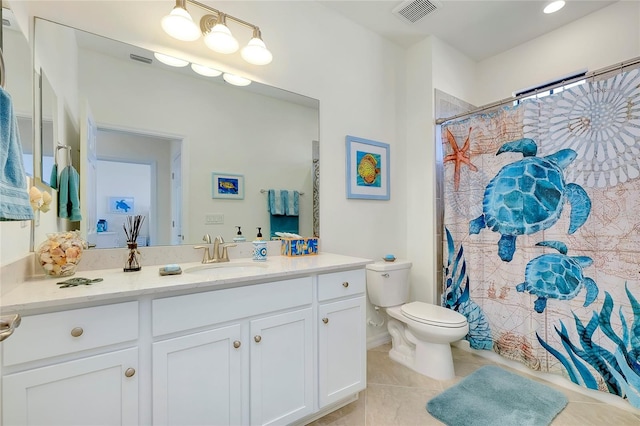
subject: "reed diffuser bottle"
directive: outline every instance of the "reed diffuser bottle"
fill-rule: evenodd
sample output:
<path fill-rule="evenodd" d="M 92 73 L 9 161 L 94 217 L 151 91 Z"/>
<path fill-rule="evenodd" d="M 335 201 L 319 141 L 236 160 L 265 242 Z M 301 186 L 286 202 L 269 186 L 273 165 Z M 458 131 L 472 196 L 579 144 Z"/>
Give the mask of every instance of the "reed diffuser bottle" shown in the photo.
<path fill-rule="evenodd" d="M 125 261 L 124 272 L 132 272 L 141 270 L 140 257 L 140 253 L 137 246 L 137 240 L 142 224 L 144 221 L 145 217 L 141 215 L 134 216 L 128 216 L 126 221 L 123 226 L 127 242 L 128 253 Z"/>

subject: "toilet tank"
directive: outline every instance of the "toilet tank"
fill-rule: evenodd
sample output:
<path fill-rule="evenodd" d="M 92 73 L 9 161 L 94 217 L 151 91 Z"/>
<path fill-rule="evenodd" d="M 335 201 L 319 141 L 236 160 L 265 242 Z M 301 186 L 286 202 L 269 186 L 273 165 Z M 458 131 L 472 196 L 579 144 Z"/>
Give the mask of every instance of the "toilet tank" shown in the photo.
<path fill-rule="evenodd" d="M 412 265 L 410 261 L 399 259 L 393 262 L 380 261 L 366 266 L 366 283 L 367 291 L 370 300 L 373 305 L 381 307 L 388 307 L 400 305 L 408 302 L 409 294 L 409 272 Z"/>

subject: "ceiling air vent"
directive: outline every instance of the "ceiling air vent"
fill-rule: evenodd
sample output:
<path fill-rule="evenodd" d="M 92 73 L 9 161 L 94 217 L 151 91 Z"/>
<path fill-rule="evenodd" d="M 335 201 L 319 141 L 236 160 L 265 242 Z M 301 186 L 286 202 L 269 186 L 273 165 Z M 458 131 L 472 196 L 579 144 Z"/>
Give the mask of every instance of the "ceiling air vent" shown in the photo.
<path fill-rule="evenodd" d="M 393 9 L 392 13 L 404 21 L 410 23 L 414 23 L 425 17 L 427 15 L 437 10 L 439 5 L 438 2 L 426 0 L 410 0 L 408 1 L 404 1 Z"/>
<path fill-rule="evenodd" d="M 134 60 L 148 64 L 150 64 L 152 63 L 152 59 L 141 56 L 131 53 L 130 55 L 130 59 Z"/>

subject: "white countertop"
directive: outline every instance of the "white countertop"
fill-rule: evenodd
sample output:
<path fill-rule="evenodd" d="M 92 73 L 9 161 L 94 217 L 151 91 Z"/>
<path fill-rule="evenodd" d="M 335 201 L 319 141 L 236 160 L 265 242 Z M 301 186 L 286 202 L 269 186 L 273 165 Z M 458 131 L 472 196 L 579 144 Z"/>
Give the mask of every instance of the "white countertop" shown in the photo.
<path fill-rule="evenodd" d="M 30 278 L 3 295 L 0 301 L 0 311 L 4 314 L 17 313 L 24 314 L 28 312 L 91 302 L 109 302 L 143 295 L 168 296 L 173 293 L 195 290 L 199 291 L 220 289 L 253 284 L 259 281 L 272 281 L 306 275 L 363 267 L 373 260 L 326 253 L 316 255 L 295 257 L 277 256 L 269 256 L 266 262 L 252 262 L 251 258 L 239 258 L 223 264 L 212 264 L 212 268 L 206 273 L 189 273 L 185 271 L 189 268 L 200 266 L 202 262 L 180 263 L 183 273 L 179 275 L 159 276 L 159 268 L 164 265 L 143 265 L 142 271 L 125 273 L 121 268 L 81 271 L 70 277 L 51 278 L 43 275 Z M 103 281 L 90 285 L 62 288 L 56 283 L 78 277 L 93 279 L 103 277 Z M 255 263 L 265 267 L 253 267 Z M 225 270 L 225 266 L 234 268 Z"/>

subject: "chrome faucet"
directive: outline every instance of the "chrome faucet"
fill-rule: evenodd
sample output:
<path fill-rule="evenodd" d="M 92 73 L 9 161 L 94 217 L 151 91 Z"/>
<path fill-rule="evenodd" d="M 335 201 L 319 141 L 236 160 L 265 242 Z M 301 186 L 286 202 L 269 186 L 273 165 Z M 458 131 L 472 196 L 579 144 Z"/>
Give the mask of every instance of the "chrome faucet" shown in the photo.
<path fill-rule="evenodd" d="M 211 253 L 209 244 L 211 244 L 211 238 L 209 234 L 204 234 L 203 240 L 208 244 L 205 246 L 195 246 L 194 249 L 204 249 L 202 264 L 213 263 L 228 262 L 229 260 L 227 248 L 236 246 L 236 244 L 225 243 L 222 236 L 216 236 L 213 242 L 213 253 Z M 222 253 L 219 251 L 222 247 Z"/>

